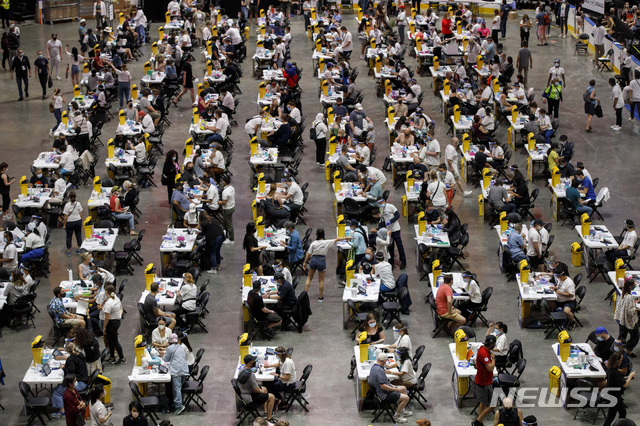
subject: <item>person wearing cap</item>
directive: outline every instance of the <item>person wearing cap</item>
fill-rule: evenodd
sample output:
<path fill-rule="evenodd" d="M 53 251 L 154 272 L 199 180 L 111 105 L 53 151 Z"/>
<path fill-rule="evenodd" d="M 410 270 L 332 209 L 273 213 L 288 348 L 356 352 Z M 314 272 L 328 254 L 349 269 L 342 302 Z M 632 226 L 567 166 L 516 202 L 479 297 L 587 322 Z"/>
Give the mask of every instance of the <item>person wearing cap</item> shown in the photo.
<path fill-rule="evenodd" d="M 275 311 L 267 308 L 264 303 L 263 297 L 261 295 L 261 284 L 260 280 L 257 280 L 252 283 L 252 291 L 250 291 L 247 297 L 247 302 L 251 311 L 251 313 L 258 322 L 267 322 L 267 330 L 264 330 L 268 337 L 273 337 L 273 333 L 271 330 L 282 323 L 281 317 L 277 315 Z"/>
<path fill-rule="evenodd" d="M 567 264 L 561 263 L 554 269 L 554 277 L 556 285 L 550 288 L 555 291 L 557 297 L 557 301 L 548 301 L 552 308 L 561 308 L 567 316 L 569 328 L 574 326 L 574 317 L 573 312 L 576 306 L 576 287 L 574 281 L 569 276 Z"/>
<path fill-rule="evenodd" d="M 605 327 L 600 326 L 595 329 L 594 333 L 596 339 L 595 341 L 594 354 L 598 357 L 603 361 L 608 360 L 613 353 L 613 345 L 615 341 L 614 337 L 610 335 Z"/>
<path fill-rule="evenodd" d="M 508 397 L 502 400 L 502 408 L 496 410 L 494 416 L 494 425 L 496 426 L 500 425 L 507 426 L 523 426 L 523 417 L 522 410 L 513 406 L 513 402 L 512 398 Z"/>
<path fill-rule="evenodd" d="M 365 121 L 371 124 L 373 124 L 372 120 L 368 117 L 364 111 L 362 106 L 360 103 L 356 103 L 354 109 L 349 116 L 349 125 L 348 127 L 349 135 L 353 137 L 360 135 L 364 129 Z"/>
<path fill-rule="evenodd" d="M 142 130 L 142 134 L 147 133 L 152 134 L 155 132 L 155 128 L 153 120 L 151 116 L 149 115 L 144 111 L 139 111 L 137 115 L 137 120 L 140 124 L 141 122 Z"/>
<path fill-rule="evenodd" d="M 193 229 L 200 228 L 199 221 L 199 214 L 194 203 L 190 203 L 188 211 L 185 214 L 183 220 L 183 224 L 185 228 L 189 228 Z"/>
<path fill-rule="evenodd" d="M 250 354 L 246 354 L 243 360 L 244 364 L 240 369 L 237 378 L 237 383 L 241 393 L 241 397 L 246 403 L 253 404 L 263 404 L 267 421 L 275 424 L 276 420 L 272 413 L 275 401 L 275 395 L 268 392 L 267 388 L 259 386 L 254 373 L 252 369 L 257 368 L 257 356 Z"/>
<path fill-rule="evenodd" d="M 544 260 L 542 256 L 543 250 L 540 231 L 544 228 L 544 223 L 542 219 L 535 219 L 528 232 L 527 239 L 527 256 L 528 256 L 531 269 L 540 271 L 544 271 Z"/>
<path fill-rule="evenodd" d="M 406 393 L 407 389 L 405 386 L 393 385 L 389 382 L 385 368 L 389 356 L 385 352 L 379 351 L 376 354 L 376 361 L 371 368 L 368 379 L 368 383 L 374 388 L 377 396 L 386 404 L 397 404 L 396 412 L 393 417 L 393 421 L 397 423 L 407 423 L 408 419 L 404 416 L 412 416 L 413 412 L 404 409 L 410 400 Z"/>
<path fill-rule="evenodd" d="M 83 17 L 81 20 L 80 18 L 78 30 L 79 40 L 83 40 L 87 32 L 86 21 Z"/>
<path fill-rule="evenodd" d="M 186 352 L 183 346 L 179 344 L 178 337 L 174 332 L 169 337 L 169 345 L 164 354 L 163 361 L 169 364 L 169 372 L 171 376 L 173 395 L 174 415 L 180 415 L 185 409 L 182 399 L 182 388 L 186 380 L 189 376 L 189 370 L 186 356 Z"/>
<path fill-rule="evenodd" d="M 128 211 L 128 208 L 123 208 L 119 197 L 120 189 L 118 186 L 114 186 L 111 190 L 109 203 L 111 211 L 114 217 L 118 220 L 128 221 L 129 231 L 129 235 L 135 235 L 139 234 L 135 231 L 135 219 L 133 214 Z"/>
<path fill-rule="evenodd" d="M 478 350 L 476 357 L 476 368 L 477 372 L 474 381 L 474 396 L 479 405 L 477 412 L 477 418 L 470 424 L 473 426 L 479 426 L 483 424 L 483 419 L 493 411 L 494 407 L 490 407 L 493 391 L 493 372 L 496 362 L 495 355 L 490 351 L 495 347 L 497 339 L 492 333 L 485 337 L 483 344 Z"/>
<path fill-rule="evenodd" d="M 284 274 L 281 272 L 275 272 L 273 279 L 278 289 L 266 293 L 261 296 L 265 299 L 273 299 L 278 301 L 274 309 L 275 311 L 279 313 L 286 310 L 292 310 L 297 302 L 295 291 L 290 281 L 286 280 Z M 287 324 L 283 322 L 282 328 L 285 329 Z"/>
<path fill-rule="evenodd" d="M 619 246 L 615 249 L 608 250 L 605 254 L 608 260 L 611 264 L 615 264 L 616 259 L 620 257 L 632 255 L 637 241 L 637 235 L 635 229 L 635 225 L 632 219 L 627 219 L 625 223 L 623 240 L 619 244 Z"/>
<path fill-rule="evenodd" d="M 375 254 L 376 263 L 373 266 L 372 273 L 376 275 L 380 278 L 380 293 L 385 292 L 393 292 L 396 288 L 396 283 L 393 271 L 392 265 L 385 259 L 384 252 L 380 251 Z M 379 302 L 380 303 L 384 301 L 380 295 Z"/>

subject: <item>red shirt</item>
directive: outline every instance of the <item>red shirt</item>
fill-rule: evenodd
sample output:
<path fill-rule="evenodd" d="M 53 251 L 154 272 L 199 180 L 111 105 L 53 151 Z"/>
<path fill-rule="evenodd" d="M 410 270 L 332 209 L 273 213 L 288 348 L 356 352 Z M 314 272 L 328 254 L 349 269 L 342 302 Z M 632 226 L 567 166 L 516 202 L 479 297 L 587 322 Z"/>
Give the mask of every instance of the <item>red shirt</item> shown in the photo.
<path fill-rule="evenodd" d="M 453 292 L 451 286 L 446 284 L 442 284 L 438 289 L 435 300 L 437 313 L 441 316 L 447 314 L 448 310 L 448 306 L 447 297 L 449 296 L 453 297 Z"/>
<path fill-rule="evenodd" d="M 442 33 L 445 34 L 452 34 L 451 26 L 452 22 L 450 19 L 443 19 L 442 22 Z"/>
<path fill-rule="evenodd" d="M 478 351 L 476 359 L 476 365 L 477 373 L 474 380 L 476 384 L 483 386 L 487 386 L 492 384 L 493 378 L 493 372 L 487 369 L 486 365 L 492 362 L 490 350 L 483 345 Z"/>
<path fill-rule="evenodd" d="M 118 199 L 117 195 L 113 195 L 111 196 L 110 197 L 110 208 L 112 212 L 115 212 L 115 204 L 117 197 Z"/>

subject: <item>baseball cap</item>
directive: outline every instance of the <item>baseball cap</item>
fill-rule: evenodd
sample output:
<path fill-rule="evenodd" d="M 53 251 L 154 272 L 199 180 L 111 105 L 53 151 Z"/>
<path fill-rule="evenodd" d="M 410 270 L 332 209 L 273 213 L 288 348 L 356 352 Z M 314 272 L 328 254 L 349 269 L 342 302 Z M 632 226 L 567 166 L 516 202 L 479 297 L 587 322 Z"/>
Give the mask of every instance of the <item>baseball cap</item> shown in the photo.
<path fill-rule="evenodd" d="M 189 211 L 191 212 L 195 212 L 196 210 L 196 205 L 193 203 L 192 202 L 189 206 Z"/>
<path fill-rule="evenodd" d="M 80 23 L 85 23 L 86 21 L 83 17 L 80 21 Z"/>
<path fill-rule="evenodd" d="M 537 219 L 532 223 L 535 225 L 539 225 L 544 226 L 544 221 L 541 219 Z"/>
<path fill-rule="evenodd" d="M 379 350 L 376 354 L 376 361 L 380 360 L 381 361 L 385 361 L 385 363 L 388 359 L 388 354 L 384 352 L 380 351 Z"/>
<path fill-rule="evenodd" d="M 351 226 L 358 226 L 359 224 L 358 220 L 354 219 L 351 219 L 349 223 L 350 223 Z"/>
<path fill-rule="evenodd" d="M 599 327 L 595 329 L 595 334 L 597 335 L 604 334 L 608 334 L 608 333 L 605 327 Z"/>
<path fill-rule="evenodd" d="M 355 105 L 355 109 L 358 110 L 362 110 L 363 108 L 361 104 L 362 103 L 356 103 Z"/>
<path fill-rule="evenodd" d="M 145 114 L 144 111 L 139 111 L 138 116 L 140 117 L 144 117 Z"/>
<path fill-rule="evenodd" d="M 178 342 L 178 338 L 177 334 L 173 333 L 172 333 L 169 338 L 169 343 L 176 343 Z"/>
<path fill-rule="evenodd" d="M 497 340 L 495 336 L 491 334 L 490 334 L 486 336 L 484 342 L 482 343 L 486 346 L 490 346 L 496 343 L 496 339 Z"/>
<path fill-rule="evenodd" d="M 625 221 L 625 225 L 628 226 L 633 227 L 634 225 L 634 224 L 633 220 L 628 219 Z"/>
<path fill-rule="evenodd" d="M 252 362 L 256 360 L 257 360 L 257 358 L 256 356 L 251 354 L 246 354 L 243 360 L 245 364 Z"/>
<path fill-rule="evenodd" d="M 383 260 L 384 260 L 384 253 L 382 251 L 378 251 L 376 254 L 376 260 L 380 261 Z"/>

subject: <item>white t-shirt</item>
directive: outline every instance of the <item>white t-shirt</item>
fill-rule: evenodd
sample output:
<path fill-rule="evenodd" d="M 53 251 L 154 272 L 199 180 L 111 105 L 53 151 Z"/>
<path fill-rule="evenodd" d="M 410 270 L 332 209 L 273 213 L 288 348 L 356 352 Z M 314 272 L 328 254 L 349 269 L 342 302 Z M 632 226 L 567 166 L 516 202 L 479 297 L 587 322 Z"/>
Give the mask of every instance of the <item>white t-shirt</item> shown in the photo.
<path fill-rule="evenodd" d="M 221 151 L 217 150 L 215 154 L 211 159 L 212 165 L 213 166 L 224 170 L 225 168 L 225 160 L 223 155 Z"/>
<path fill-rule="evenodd" d="M 367 176 L 370 177 L 375 178 L 378 183 L 379 181 L 382 186 L 386 182 L 386 178 L 382 172 L 378 169 L 374 167 L 367 167 Z"/>
<path fill-rule="evenodd" d="M 223 189 L 221 196 L 222 200 L 228 202 L 223 207 L 224 210 L 228 210 L 231 209 L 235 207 L 235 190 L 232 186 L 228 185 Z"/>
<path fill-rule="evenodd" d="M 632 95 L 631 100 L 634 102 L 640 102 L 640 81 L 636 79 L 632 80 L 629 85 L 629 89 L 632 91 Z"/>
<path fill-rule="evenodd" d="M 455 180 L 453 174 L 449 171 L 445 171 L 443 177 L 439 172 L 438 174 L 438 178 L 441 182 L 450 187 L 453 187 L 455 184 Z"/>
<path fill-rule="evenodd" d="M 356 147 L 356 152 L 361 158 L 362 156 L 362 164 L 367 165 L 369 165 L 370 161 L 370 151 L 367 145 L 365 143 L 364 145 L 358 144 Z"/>
<path fill-rule="evenodd" d="M 263 120 L 260 116 L 256 116 L 251 119 L 245 124 L 245 132 L 250 135 L 252 136 L 256 134 L 254 130 L 257 125 L 262 125 L 263 121 Z M 258 131 L 260 131 L 260 127 L 259 126 Z"/>
<path fill-rule="evenodd" d="M 121 315 L 122 306 L 119 297 L 114 294 L 114 297 L 106 297 L 105 304 L 104 302 L 103 310 L 105 314 L 110 314 L 110 320 L 119 320 L 122 318 Z"/>
<path fill-rule="evenodd" d="M 440 164 L 440 155 L 439 155 L 441 151 L 439 143 L 436 139 L 431 139 L 427 144 L 427 151 L 432 152 L 437 152 L 438 154 L 437 156 L 427 155 L 425 161 L 426 164 L 430 166 L 436 166 Z"/>
<path fill-rule="evenodd" d="M 213 185 L 209 185 L 211 186 L 207 189 L 206 196 L 206 200 L 210 200 L 212 201 L 206 205 L 210 208 L 210 209 L 215 210 L 219 209 L 220 205 L 218 204 L 219 198 L 218 188 Z"/>
<path fill-rule="evenodd" d="M 417 378 L 412 364 L 411 359 L 407 359 L 402 365 L 400 369 L 400 371 L 404 373 L 402 377 L 402 381 L 407 383 L 416 384 L 417 382 Z"/>
<path fill-rule="evenodd" d="M 494 351 L 496 355 L 501 356 L 506 356 L 508 352 L 509 347 L 508 346 L 508 340 L 505 334 L 503 333 L 496 339 L 495 351 Z"/>
<path fill-rule="evenodd" d="M 381 209 L 381 220 L 386 221 L 384 222 L 390 221 L 398 210 L 393 204 L 386 203 L 383 209 Z M 397 220 L 386 227 L 392 232 L 400 231 L 401 229 L 400 224 L 400 220 Z"/>
<path fill-rule="evenodd" d="M 73 222 L 82 220 L 81 214 L 83 210 L 82 205 L 77 201 L 75 202 L 68 202 L 65 206 L 63 210 L 63 214 L 68 215 L 67 222 Z"/>
<path fill-rule="evenodd" d="M 56 58 L 60 59 L 62 48 L 62 44 L 60 40 L 53 41 L 51 38 L 47 43 L 47 47 L 49 48 L 49 53 L 52 59 Z"/>
<path fill-rule="evenodd" d="M 558 289 L 563 293 L 569 293 L 573 296 L 566 296 L 559 294 L 557 296 L 557 300 L 560 302 L 575 300 L 575 284 L 571 278 L 567 277 L 563 282 L 557 284 Z"/>
<path fill-rule="evenodd" d="M 493 23 L 492 28 L 494 30 L 498 30 L 500 29 L 500 25 L 501 19 L 500 15 L 494 15 L 492 23 Z"/>
<path fill-rule="evenodd" d="M 448 144 L 445 150 L 445 162 L 449 170 L 454 173 L 458 173 L 458 154 L 455 146 Z M 450 159 L 451 164 L 448 163 Z"/>
<path fill-rule="evenodd" d="M 145 143 L 140 142 L 142 143 L 139 143 L 134 147 L 136 160 L 140 163 L 141 163 L 145 162 L 147 154 Z"/>
<path fill-rule="evenodd" d="M 395 343 L 396 347 L 396 348 L 405 347 L 408 349 L 409 354 L 411 357 L 413 356 L 412 351 L 412 346 L 411 341 L 409 335 L 405 334 L 402 335 L 402 336 L 397 339 Z"/>
<path fill-rule="evenodd" d="M 317 240 L 312 242 L 309 248 L 308 252 L 311 256 L 315 255 L 322 256 L 326 256 L 330 247 L 337 241 L 334 239 L 329 240 Z"/>
<path fill-rule="evenodd" d="M 291 202 L 298 205 L 302 205 L 304 200 L 304 195 L 299 185 L 295 182 L 290 182 L 288 183 L 289 187 L 287 193 L 292 195 L 292 197 L 290 197 Z"/>
<path fill-rule="evenodd" d="M 434 207 L 441 207 L 447 204 L 445 191 L 446 187 L 442 182 L 436 181 L 429 183 L 427 189 L 430 195 Z"/>
<path fill-rule="evenodd" d="M 624 238 L 622 242 L 622 246 L 628 246 L 630 247 L 627 251 L 629 255 L 630 255 L 637 240 L 637 235 L 634 229 L 633 231 L 626 232 Z"/>
<path fill-rule="evenodd" d="M 624 106 L 624 101 L 622 95 L 622 91 L 618 83 L 612 88 L 612 92 L 611 96 L 612 100 L 618 99 L 617 100 L 617 102 L 615 106 L 615 109 L 622 109 Z"/>
<path fill-rule="evenodd" d="M 538 243 L 539 247 L 539 251 L 541 254 L 543 250 L 541 244 L 542 244 L 541 240 L 541 236 L 539 232 L 533 226 L 528 230 L 527 243 L 527 256 L 533 257 L 537 255 L 534 247 L 534 243 Z"/>
<path fill-rule="evenodd" d="M 349 31 L 347 31 L 344 36 L 343 42 L 342 44 L 342 48 L 344 52 L 349 52 L 353 50 L 353 46 L 352 35 Z"/>
<path fill-rule="evenodd" d="M 16 270 L 18 263 L 18 256 L 17 249 L 14 243 L 6 244 L 3 255 L 3 259 L 13 259 L 9 262 L 3 262 L 3 266 L 10 271 Z"/>
<path fill-rule="evenodd" d="M 391 289 L 395 289 L 396 286 L 395 279 L 393 272 L 392 267 L 390 263 L 386 261 L 382 261 L 374 265 L 376 275 L 380 277 L 381 281 L 387 288 Z"/>
<path fill-rule="evenodd" d="M 75 170 L 74 169 L 74 165 L 73 154 L 68 150 L 67 150 L 60 156 L 60 160 L 59 163 L 60 169 L 63 169 L 70 172 Z"/>
<path fill-rule="evenodd" d="M 164 345 L 169 344 L 168 339 L 171 333 L 171 329 L 165 327 L 164 332 L 164 336 L 161 336 L 159 328 L 154 329 L 152 333 L 152 342 L 155 344 Z"/>
<path fill-rule="evenodd" d="M 556 78 L 560 81 L 562 81 L 562 77 L 565 73 L 565 72 L 563 67 L 558 67 L 556 68 L 555 66 L 550 68 L 549 73 L 550 75 L 551 73 L 551 80 L 555 79 Z"/>
<path fill-rule="evenodd" d="M 25 242 L 25 247 L 28 248 L 34 249 L 36 248 L 40 248 L 44 246 L 44 242 L 43 238 L 33 232 L 32 232 L 26 237 Z"/>
<path fill-rule="evenodd" d="M 96 400 L 96 404 L 90 404 L 90 408 L 91 426 L 102 426 L 106 423 L 101 423 L 99 419 L 107 417 L 108 411 L 104 405 L 101 400 Z M 108 420 L 106 424 L 110 423 Z"/>
<path fill-rule="evenodd" d="M 295 366 L 291 358 L 286 358 L 284 362 L 281 364 L 280 369 L 280 374 L 290 374 L 290 376 L 289 380 L 280 380 L 285 384 L 290 384 L 295 383 L 296 379 L 296 373 Z"/>

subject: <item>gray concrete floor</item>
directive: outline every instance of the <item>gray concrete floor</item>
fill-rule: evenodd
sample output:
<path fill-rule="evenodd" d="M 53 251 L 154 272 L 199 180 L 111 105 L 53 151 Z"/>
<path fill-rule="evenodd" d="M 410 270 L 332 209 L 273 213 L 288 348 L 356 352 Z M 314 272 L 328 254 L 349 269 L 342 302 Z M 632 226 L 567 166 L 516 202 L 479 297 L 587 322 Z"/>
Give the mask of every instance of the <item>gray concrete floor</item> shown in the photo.
<path fill-rule="evenodd" d="M 638 155 L 638 124 L 624 120 L 622 132 L 615 133 L 608 128 L 614 123 L 607 80 L 612 74 L 595 72 L 589 58 L 573 56 L 574 40 L 558 38 L 558 30 L 553 28 L 549 47 L 537 47 L 533 39 L 534 68 L 528 77 L 536 89 L 538 101 L 554 58 L 561 58 L 568 82 L 560 117 L 560 132 L 568 134 L 576 146 L 575 161 L 584 161 L 591 174 L 611 189 L 611 201 L 602 209 L 606 225 L 616 232 L 627 218 L 638 220 L 639 193 L 633 176 Z M 199 424 L 234 424 L 234 397 L 230 384 L 238 355 L 236 338 L 240 333 L 240 307 L 238 291 L 244 257 L 241 243 L 244 226 L 250 219 L 250 202 L 254 197 L 247 184 L 248 143 L 242 127 L 234 128 L 236 151 L 232 168 L 238 204 L 234 218 L 238 242 L 233 246 L 223 246 L 223 271 L 211 277 L 212 298 L 207 319 L 209 334 L 194 332 L 190 337 L 193 348 L 207 348 L 201 365 L 211 365 L 203 396 L 208 402 L 206 415 L 193 410 L 171 419 L 176 425 Z M 355 403 L 355 383 L 346 379 L 353 347 L 349 334 L 341 329 L 341 291 L 333 274 L 328 273 L 325 303 L 316 303 L 317 283 L 310 290 L 313 314 L 303 334 L 281 331 L 271 343 L 295 348 L 294 358 L 299 374 L 307 363 L 315 366 L 309 381 L 310 413 L 304 413 L 297 405 L 287 415 L 277 415 L 295 425 L 368 425 L 371 420 L 370 412 L 358 413 Z M 481 287 L 492 285 L 495 289 L 487 315 L 489 321 L 505 321 L 510 327 L 508 338 L 522 340 L 528 364 L 522 380 L 527 387 L 548 387 L 548 370 L 557 361 L 551 350 L 552 339 L 544 341 L 541 330 L 521 330 L 518 326 L 517 288 L 514 282 L 506 282 L 497 269 L 497 238 L 477 215 L 476 190 L 472 199 L 455 198 L 454 205 L 463 222 L 468 223 L 471 237 L 465 264 L 479 276 Z M 415 271 L 413 231 L 402 218 L 408 262 L 409 285 L 414 303 L 408 321 L 414 347 L 427 345 L 421 361 L 434 364 L 427 383 L 428 411 L 416 410 L 414 418 L 429 418 L 434 425 L 469 423 L 472 401 L 459 411 L 453 404 L 451 382 L 452 362 L 447 350 L 448 338 L 431 338 L 432 323 L 429 310 L 423 299 L 428 283 L 419 281 Z M 48 101 L 40 100 L 38 80 L 32 79 L 31 98 L 18 103 L 15 84 L 6 71 L 0 78 L 2 161 L 9 162 L 11 177 L 26 175 L 36 154 L 51 147 L 48 131 L 55 121 L 47 109 Z M 51 298 L 51 289 L 67 276 L 66 268 L 77 267 L 79 256 L 64 257 L 64 230 L 52 230 L 52 275 L 41 284 L 37 304 L 43 313 L 36 318 L 37 328 L 18 332 L 5 328 L 0 350 L 7 378 L 0 390 L 0 402 L 7 410 L 0 413 L 2 424 L 25 424 L 27 419 L 19 412 L 23 405 L 17 386 L 30 362 L 29 344 L 38 333 L 51 338 L 51 324 L 44 308 Z M 115 406 L 114 425 L 121 421 L 131 397 L 126 382 L 134 357 L 132 343 L 139 331 L 135 305 L 144 286 L 142 267 L 136 267 L 136 277 L 130 277 L 124 305 L 129 313 L 119 335 L 129 362 L 127 366 L 108 366 L 105 373 L 113 382 L 112 395 Z M 330 207 L 334 199 L 322 169 L 315 167 L 312 142 L 307 141 L 300 180 L 310 183 L 308 226 L 325 228 L 331 236 L 336 225 Z M 170 217 L 164 189 L 143 189 L 140 202 L 144 217 L 139 227 L 148 229 L 142 248 L 145 261 L 159 263 L 158 244 Z M 311 44 L 304 33 L 301 17 L 293 19 L 292 59 L 305 69 L 303 81 L 303 109 L 309 124 L 319 109 L 317 80 L 312 75 Z M 589 285 L 581 317 L 586 327 L 571 331 L 575 341 L 584 341 L 591 330 L 603 324 L 616 334 L 611 305 L 603 300 L 609 288 L 600 280 Z M 375 166 L 382 167 L 387 140 L 383 126 L 384 110 L 381 100 L 375 97 L 374 80 L 366 74 L 366 64 L 354 54 L 352 64 L 362 70 L 356 84 L 366 93 L 364 107 L 377 125 L 379 152 Z M 22 46 L 32 62 L 36 57 L 36 49 L 42 49 L 53 30 L 64 43 L 76 44 L 77 23 L 67 23 L 54 26 L 22 25 Z M 179 109 L 171 108 L 171 126 L 164 137 L 165 151 L 172 148 L 182 151 L 191 114 L 185 99 Z M 595 78 L 598 97 L 603 100 L 604 118 L 593 120 L 594 133 L 586 134 L 581 94 L 591 78 Z M 250 61 L 245 61 L 238 123 L 255 114 L 258 81 L 251 78 Z M 576 240 L 576 233 L 555 223 L 552 234 L 557 236 L 552 252 L 570 264 L 570 244 Z M 525 409 L 525 415 L 536 414 L 542 426 L 572 420 L 574 412 L 558 408 Z M 550 195 L 540 178 L 529 186 L 542 188 L 534 215 L 551 221 Z M 430 116 L 439 117 L 440 101 L 429 94 L 431 78 L 418 78 L 426 93 L 423 107 Z M 517 21 L 510 20 L 505 50 L 515 58 L 519 45 Z M 625 396 L 631 419 L 640 415 L 634 383 Z M 438 122 L 437 133 L 443 152 L 448 140 L 445 126 Z M 143 60 L 129 65 L 135 80 L 141 77 Z M 103 126 L 104 141 L 115 133 L 115 120 Z M 69 79 L 58 83 L 69 99 L 72 89 Z M 91 191 L 88 186 L 78 190 L 79 200 L 86 202 Z M 526 158 L 517 151 L 512 162 L 524 168 Z M 351 15 L 344 15 L 346 26 L 355 34 L 356 28 Z M 400 207 L 400 193 L 392 191 L 390 202 Z M 200 77 L 205 63 L 198 57 L 195 75 Z M 248 54 L 254 52 L 255 36 L 252 30 Z M 102 177 L 107 173 L 101 160 L 98 171 Z M 330 255 L 329 270 L 335 269 L 335 259 Z M 504 125 L 497 134 L 506 141 Z M 149 44 L 143 48 L 146 57 L 151 51 Z M 571 267 L 572 275 L 584 270 Z M 484 333 L 484 328 L 476 327 L 477 333 Z M 413 58 L 406 61 L 415 68 Z"/>

